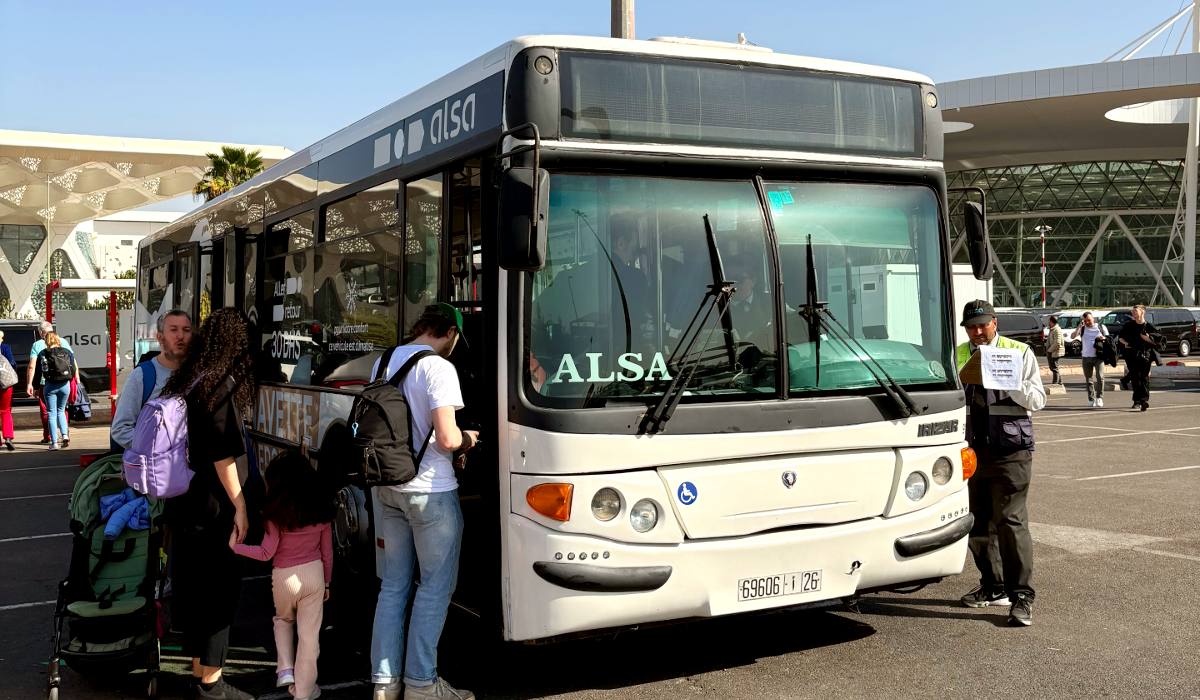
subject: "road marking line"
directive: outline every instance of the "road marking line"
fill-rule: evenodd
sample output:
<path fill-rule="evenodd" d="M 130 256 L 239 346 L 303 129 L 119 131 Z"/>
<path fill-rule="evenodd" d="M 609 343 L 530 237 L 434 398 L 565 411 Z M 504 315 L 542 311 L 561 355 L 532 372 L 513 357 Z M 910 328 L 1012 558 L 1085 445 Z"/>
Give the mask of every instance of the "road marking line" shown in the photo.
<path fill-rule="evenodd" d="M 56 604 L 57 600 L 48 600 L 46 601 L 41 601 L 24 603 L 7 605 L 0 606 L 0 612 L 28 608 Z"/>
<path fill-rule="evenodd" d="M 1121 438 L 1140 435 L 1155 434 L 1166 434 L 1174 436 L 1200 437 L 1200 435 L 1192 435 L 1185 433 L 1181 433 L 1175 432 L 1181 430 L 1193 430 L 1193 428 L 1177 428 L 1175 429 L 1133 431 L 1116 435 L 1095 435 L 1049 440 L 1036 440 L 1037 444 L 1042 445 L 1069 442 L 1107 438 L 1117 437 Z"/>
<path fill-rule="evenodd" d="M 1200 469 L 1200 465 L 1187 466 L 1163 469 L 1132 472 L 1078 478 L 1077 481 L 1092 480 L 1097 480 L 1130 476 L 1179 471 Z"/>
<path fill-rule="evenodd" d="M 69 537 L 72 533 L 67 532 L 63 533 L 59 533 L 38 535 L 8 538 L 0 539 L 0 544 L 14 542 L 35 540 L 42 539 L 64 537 Z"/>
<path fill-rule="evenodd" d="M 1051 426 L 1058 427 L 1085 428 L 1099 430 L 1117 431 L 1124 432 L 1137 432 L 1130 429 L 1096 426 L 1094 426 L 1071 424 L 1051 423 L 1035 421 L 1035 426 Z"/>
<path fill-rule="evenodd" d="M 1182 559 L 1193 561 L 1200 562 L 1200 556 L 1191 555 L 1179 553 L 1156 550 L 1140 547 L 1133 547 L 1134 551 L 1150 554 Z"/>
<path fill-rule="evenodd" d="M 1167 541 L 1167 538 L 1154 536 L 1044 523 L 1031 522 L 1029 526 L 1032 539 L 1036 542 L 1083 555 L 1095 554 L 1118 549 L 1128 549 Z"/>
<path fill-rule="evenodd" d="M 0 474 L 15 472 L 37 471 L 59 469 L 79 469 L 79 464 L 62 464 L 60 465 L 53 465 L 36 467 L 32 467 L 9 469 L 0 469 Z"/>
<path fill-rule="evenodd" d="M 25 500 L 29 499 L 50 498 L 54 497 L 71 496 L 70 491 L 65 493 L 48 494 L 12 497 L 6 497 L 0 498 L 0 502 Z"/>

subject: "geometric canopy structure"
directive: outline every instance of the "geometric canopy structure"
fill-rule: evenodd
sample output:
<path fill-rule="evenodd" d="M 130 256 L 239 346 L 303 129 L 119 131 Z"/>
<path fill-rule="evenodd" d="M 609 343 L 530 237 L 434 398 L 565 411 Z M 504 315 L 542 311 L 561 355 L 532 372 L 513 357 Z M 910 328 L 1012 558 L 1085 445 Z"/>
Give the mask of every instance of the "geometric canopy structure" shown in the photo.
<path fill-rule="evenodd" d="M 29 311 L 29 296 L 54 255 L 79 223 L 190 193 L 209 164 L 206 154 L 231 145 L 259 152 L 267 168 L 292 153 L 283 147 L 231 144 L 214 142 L 116 137 L 0 130 L 0 295 L 11 301 L 17 312 Z"/>

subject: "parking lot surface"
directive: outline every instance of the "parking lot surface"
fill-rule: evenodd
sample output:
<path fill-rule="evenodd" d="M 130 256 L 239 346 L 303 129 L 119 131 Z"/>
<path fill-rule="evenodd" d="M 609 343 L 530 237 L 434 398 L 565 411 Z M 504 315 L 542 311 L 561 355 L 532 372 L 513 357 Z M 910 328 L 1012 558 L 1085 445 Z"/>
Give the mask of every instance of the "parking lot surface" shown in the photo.
<path fill-rule="evenodd" d="M 865 596 L 854 605 L 690 622 L 538 647 L 485 645 L 475 620 L 454 609 L 441 650 L 442 675 L 486 697 L 625 698 L 719 697 L 723 698 L 948 697 L 1031 698 L 1147 697 L 1200 698 L 1200 608 L 1193 603 L 1200 558 L 1200 381 L 1177 381 L 1174 390 L 1154 392 L 1148 412 L 1131 411 L 1128 392 L 1108 392 L 1104 409 L 1088 409 L 1081 384 L 1071 385 L 1035 417 L 1037 445 L 1030 499 L 1037 595 L 1033 628 L 1008 628 L 1005 608 L 966 609 L 957 600 L 978 578 L 969 559 L 963 574 L 909 595 L 891 593 Z M 29 430 L 18 435 L 19 451 L 0 454 L 0 586 L 0 698 L 34 698 L 42 695 L 56 585 L 65 573 L 69 548 L 65 507 L 81 451 L 101 449 L 108 437 L 105 427 L 76 429 L 71 450 L 49 453 Z M 245 586 L 243 608 L 250 611 L 239 632 L 230 676 L 267 699 L 288 697 L 272 687 L 269 584 L 258 572 Z M 323 698 L 369 698 L 361 661 L 326 646 L 322 672 Z M 66 672 L 63 698 L 137 697 L 143 688 L 135 676 L 100 683 Z M 184 697 L 186 686 L 178 650 L 169 647 L 164 697 Z"/>

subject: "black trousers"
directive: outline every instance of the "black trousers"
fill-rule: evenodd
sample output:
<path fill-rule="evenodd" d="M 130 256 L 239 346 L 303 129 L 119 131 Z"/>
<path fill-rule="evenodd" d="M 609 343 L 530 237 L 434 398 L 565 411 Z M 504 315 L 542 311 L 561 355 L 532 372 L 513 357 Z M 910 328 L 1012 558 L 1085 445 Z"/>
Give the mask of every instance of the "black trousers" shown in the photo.
<path fill-rule="evenodd" d="M 1060 358 L 1057 356 L 1047 356 L 1048 366 L 1052 375 L 1051 384 L 1057 384 L 1061 383 L 1058 365 Z"/>
<path fill-rule="evenodd" d="M 1148 402 L 1150 397 L 1149 376 L 1151 369 L 1151 363 L 1140 358 L 1131 357 L 1126 359 L 1129 381 L 1133 394 L 1133 402 L 1137 404 Z"/>
<path fill-rule="evenodd" d="M 182 632 L 185 655 L 199 659 L 203 666 L 220 667 L 224 665 L 229 645 L 229 636 L 240 594 L 241 568 L 238 556 L 227 546 L 232 527 L 231 519 L 217 517 L 198 522 L 182 522 L 172 528 L 171 575 L 173 595 L 172 606 L 174 626 Z"/>
<path fill-rule="evenodd" d="M 1010 598 L 1018 592 L 1033 599 L 1034 591 L 1031 585 L 1033 561 L 1033 547 L 1029 529 L 1026 503 L 1032 468 L 1032 452 L 1022 451 L 1002 457 L 992 457 L 981 451 L 979 469 L 968 483 L 970 507 L 976 518 L 969 537 L 969 547 L 981 576 L 981 584 L 986 588 L 1003 588 Z"/>

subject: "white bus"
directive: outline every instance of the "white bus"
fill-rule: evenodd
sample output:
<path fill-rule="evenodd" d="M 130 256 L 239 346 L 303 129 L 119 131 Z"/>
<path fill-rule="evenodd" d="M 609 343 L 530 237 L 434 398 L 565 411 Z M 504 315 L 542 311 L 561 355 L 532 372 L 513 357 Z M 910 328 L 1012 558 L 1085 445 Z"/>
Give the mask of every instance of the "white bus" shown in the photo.
<path fill-rule="evenodd" d="M 906 71 L 778 54 L 756 47 L 678 39 L 641 41 L 535 35 L 512 41 L 305 149 L 141 242 L 136 330 L 141 350 L 151 349 L 156 315 L 180 306 L 201 317 L 222 305 L 243 309 L 255 326 L 260 387 L 251 433 L 260 466 L 281 448 L 302 446 L 339 491 L 337 602 L 369 621 L 376 561 L 370 495 L 344 480 L 345 418 L 374 361 L 432 301 L 450 302 L 464 312 L 469 346 L 454 351 L 467 405 L 459 417 L 485 436 L 459 479 L 467 523 L 457 604 L 478 614 L 510 640 L 536 640 L 644 623 L 806 605 L 927 583 L 961 572 L 970 523 L 966 483 L 974 461 L 964 442 L 964 400 L 952 360 L 955 334 L 941 120 L 931 80 Z M 984 250 L 981 211 L 973 209 L 971 251 Z"/>

